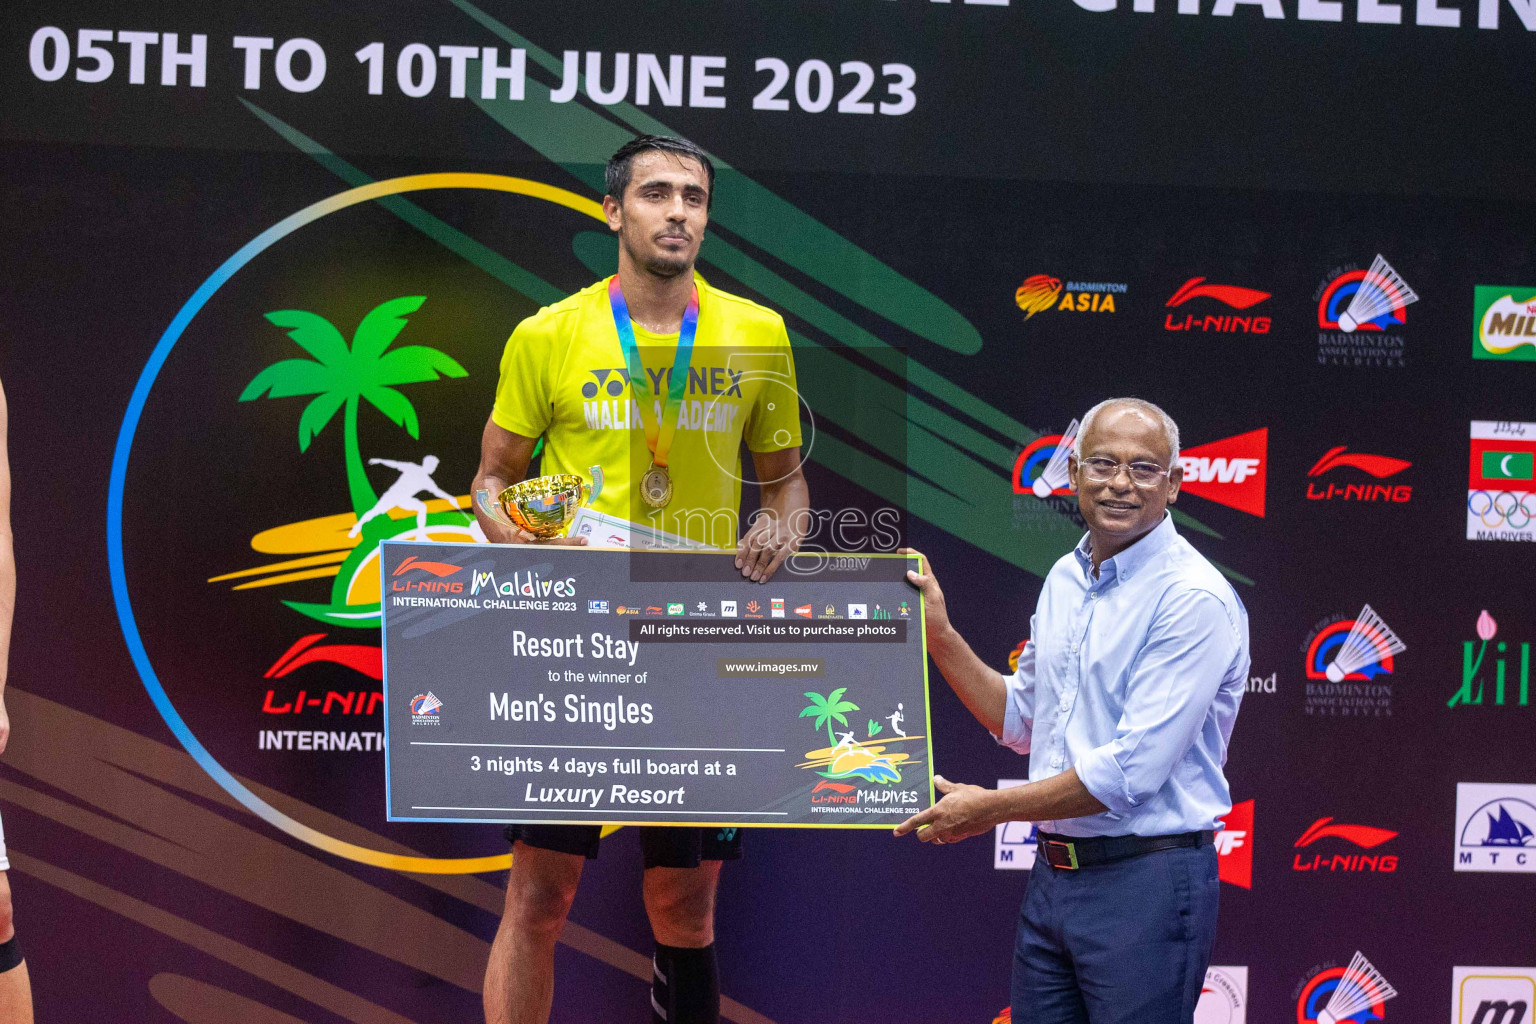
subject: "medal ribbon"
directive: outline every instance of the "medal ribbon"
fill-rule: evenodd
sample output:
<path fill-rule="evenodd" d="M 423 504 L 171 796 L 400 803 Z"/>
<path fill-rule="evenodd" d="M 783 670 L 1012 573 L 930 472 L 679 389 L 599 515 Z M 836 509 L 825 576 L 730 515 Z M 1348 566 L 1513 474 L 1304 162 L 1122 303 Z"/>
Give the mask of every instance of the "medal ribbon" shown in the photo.
<path fill-rule="evenodd" d="M 647 444 L 656 466 L 666 469 L 668 454 L 679 419 L 683 396 L 686 392 L 689 371 L 699 315 L 699 293 L 695 283 L 682 321 L 666 396 L 663 402 L 659 420 L 650 419 L 652 396 L 651 382 L 642 363 L 626 301 L 617 274 L 609 280 L 608 290 L 614 323 L 628 368 L 631 387 L 638 406 Z"/>

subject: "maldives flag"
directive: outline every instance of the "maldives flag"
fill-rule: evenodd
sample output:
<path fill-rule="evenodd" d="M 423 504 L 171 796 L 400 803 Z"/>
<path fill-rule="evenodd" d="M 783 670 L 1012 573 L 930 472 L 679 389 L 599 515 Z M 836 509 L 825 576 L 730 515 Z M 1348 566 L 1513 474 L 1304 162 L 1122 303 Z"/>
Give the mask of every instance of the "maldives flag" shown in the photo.
<path fill-rule="evenodd" d="M 1469 490 L 1536 492 L 1536 423 L 1496 421 L 1472 421 L 1469 466 Z"/>

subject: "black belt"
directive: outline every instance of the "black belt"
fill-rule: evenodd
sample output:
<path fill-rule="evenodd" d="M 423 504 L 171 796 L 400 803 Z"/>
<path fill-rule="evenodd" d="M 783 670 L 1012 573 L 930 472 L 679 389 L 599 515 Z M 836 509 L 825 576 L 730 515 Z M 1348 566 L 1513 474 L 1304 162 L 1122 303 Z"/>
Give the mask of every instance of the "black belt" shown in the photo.
<path fill-rule="evenodd" d="M 1204 831 L 1149 837 L 1137 836 L 1073 837 L 1042 832 L 1038 833 L 1038 850 L 1053 868 L 1071 870 L 1109 863 L 1145 854 L 1168 849 L 1211 845 L 1214 840 L 1214 831 Z"/>

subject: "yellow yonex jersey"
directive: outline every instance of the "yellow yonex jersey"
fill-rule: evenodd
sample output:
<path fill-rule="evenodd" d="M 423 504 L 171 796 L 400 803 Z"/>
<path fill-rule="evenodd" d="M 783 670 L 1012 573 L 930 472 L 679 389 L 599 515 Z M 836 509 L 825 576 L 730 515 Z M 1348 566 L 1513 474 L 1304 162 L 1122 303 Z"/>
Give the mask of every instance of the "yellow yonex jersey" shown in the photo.
<path fill-rule="evenodd" d="M 545 437 L 541 474 L 574 473 L 588 478 L 590 466 L 601 465 L 606 481 L 593 509 L 718 547 L 734 547 L 738 537 L 742 471 L 740 448 L 743 439 L 752 452 L 770 452 L 801 446 L 799 403 L 792 352 L 782 318 L 769 309 L 712 287 L 696 275 L 700 308 L 688 382 L 668 460 L 674 495 L 665 509 L 656 514 L 639 498 L 638 481 L 652 461 L 610 306 L 606 278 L 520 322 L 504 349 L 492 420 L 504 429 L 528 437 Z M 649 378 L 655 417 L 667 392 L 679 335 L 656 335 L 634 323 L 634 334 Z"/>

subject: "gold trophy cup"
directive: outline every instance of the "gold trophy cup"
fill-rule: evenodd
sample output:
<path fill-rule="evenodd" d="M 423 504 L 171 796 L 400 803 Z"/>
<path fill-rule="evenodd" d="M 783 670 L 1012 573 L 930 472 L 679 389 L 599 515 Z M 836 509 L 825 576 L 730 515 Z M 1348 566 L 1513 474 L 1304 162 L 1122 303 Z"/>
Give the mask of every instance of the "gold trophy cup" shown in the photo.
<path fill-rule="evenodd" d="M 561 535 L 569 525 L 578 509 L 596 499 L 602 491 L 604 478 L 600 465 L 590 467 L 593 482 L 589 483 L 576 474 L 557 474 L 528 479 L 505 488 L 493 501 L 487 489 L 476 491 L 476 502 L 487 516 L 504 525 L 517 528 L 541 538 L 551 538 Z"/>

